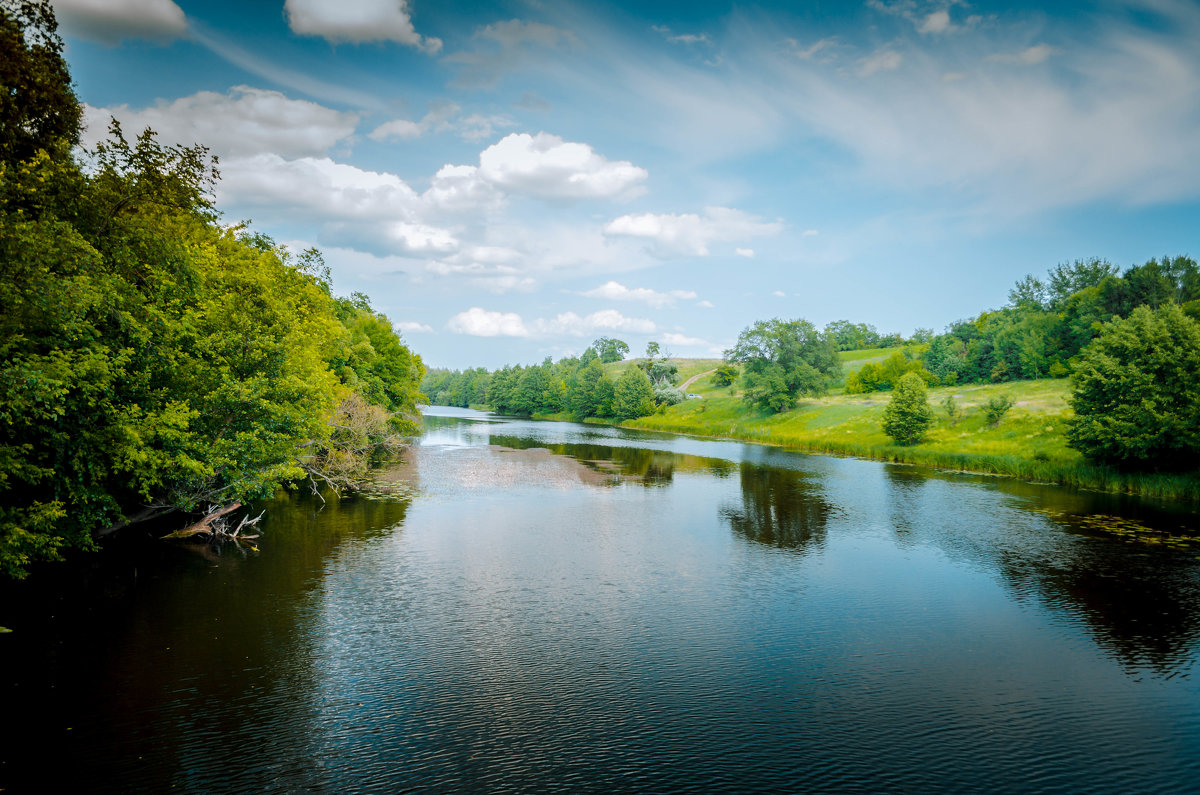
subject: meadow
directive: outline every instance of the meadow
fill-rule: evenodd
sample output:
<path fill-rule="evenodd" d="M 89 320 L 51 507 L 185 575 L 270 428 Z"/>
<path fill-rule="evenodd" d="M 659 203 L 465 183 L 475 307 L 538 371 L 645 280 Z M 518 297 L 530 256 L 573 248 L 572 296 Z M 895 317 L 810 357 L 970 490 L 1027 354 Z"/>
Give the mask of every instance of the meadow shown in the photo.
<path fill-rule="evenodd" d="M 972 384 L 930 389 L 929 399 L 936 417 L 924 441 L 908 446 L 895 444 L 881 429 L 882 413 L 890 398 L 888 391 L 846 396 L 838 386 L 826 397 L 802 399 L 794 410 L 774 414 L 745 404 L 735 386 L 718 388 L 707 375 L 689 386 L 687 392 L 703 395 L 653 415 L 622 423 L 624 427 L 751 441 L 814 453 L 844 455 L 930 466 L 943 469 L 1010 476 L 1037 481 L 1161 498 L 1200 501 L 1200 473 L 1134 473 L 1091 463 L 1067 446 L 1066 429 L 1071 416 L 1069 380 L 1049 379 L 980 385 Z M 894 349 L 843 352 L 842 357 L 847 371 L 890 356 Z M 1007 395 L 1014 404 L 996 425 L 988 424 L 983 409 L 989 398 Z M 680 379 L 714 368 L 720 360 L 679 360 Z M 942 406 L 947 397 L 953 398 L 958 416 L 950 417 Z"/>

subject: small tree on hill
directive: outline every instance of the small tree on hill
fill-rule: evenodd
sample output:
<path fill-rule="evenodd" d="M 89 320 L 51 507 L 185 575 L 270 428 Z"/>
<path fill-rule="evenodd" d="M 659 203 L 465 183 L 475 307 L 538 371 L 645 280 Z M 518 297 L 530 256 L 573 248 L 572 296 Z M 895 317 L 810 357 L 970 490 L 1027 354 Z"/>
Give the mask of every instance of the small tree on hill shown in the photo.
<path fill-rule="evenodd" d="M 603 363 L 611 363 L 623 360 L 630 350 L 629 346 L 624 342 L 618 339 L 606 337 L 600 337 L 591 344 Z"/>
<path fill-rule="evenodd" d="M 1159 465 L 1194 465 L 1200 452 L 1200 323 L 1186 316 L 1177 305 L 1167 304 L 1156 310 L 1139 306 L 1126 318 L 1105 324 L 1099 336 L 1083 350 L 1072 376 L 1073 395 L 1071 401 L 1076 417 L 1067 431 L 1070 446 L 1095 460 L 1132 466 Z"/>
<path fill-rule="evenodd" d="M 656 408 L 653 388 L 649 378 L 640 367 L 627 367 L 615 384 L 613 403 L 613 414 L 619 419 L 624 420 L 648 415 L 654 412 Z"/>
<path fill-rule="evenodd" d="M 732 385 L 736 380 L 738 376 L 738 368 L 731 364 L 726 363 L 717 367 L 715 372 L 712 377 L 714 385 L 720 387 L 726 387 Z"/>
<path fill-rule="evenodd" d="M 898 443 L 907 445 L 920 442 L 933 418 L 933 412 L 928 403 L 927 387 L 923 379 L 915 373 L 908 373 L 902 377 L 894 388 L 892 398 L 884 412 L 882 426 L 884 431 Z"/>

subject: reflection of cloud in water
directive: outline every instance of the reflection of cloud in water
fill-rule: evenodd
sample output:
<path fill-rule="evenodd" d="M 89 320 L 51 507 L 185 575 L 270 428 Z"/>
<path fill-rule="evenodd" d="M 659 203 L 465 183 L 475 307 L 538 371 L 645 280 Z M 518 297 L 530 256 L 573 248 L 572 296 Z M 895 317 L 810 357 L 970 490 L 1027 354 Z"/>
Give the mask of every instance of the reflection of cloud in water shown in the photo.
<path fill-rule="evenodd" d="M 742 506 L 721 506 L 720 514 L 733 530 L 751 540 L 767 545 L 804 551 L 815 551 L 823 547 L 832 507 L 809 475 L 799 471 L 743 463 L 740 468 Z"/>
<path fill-rule="evenodd" d="M 411 452 L 420 471 L 421 489 L 424 493 L 453 493 L 462 491 L 503 490 L 522 487 L 573 488 L 581 485 L 602 486 L 612 482 L 613 477 L 597 471 L 572 458 L 555 454 L 543 448 L 520 450 L 491 445 L 466 447 L 451 450 L 418 448 Z"/>

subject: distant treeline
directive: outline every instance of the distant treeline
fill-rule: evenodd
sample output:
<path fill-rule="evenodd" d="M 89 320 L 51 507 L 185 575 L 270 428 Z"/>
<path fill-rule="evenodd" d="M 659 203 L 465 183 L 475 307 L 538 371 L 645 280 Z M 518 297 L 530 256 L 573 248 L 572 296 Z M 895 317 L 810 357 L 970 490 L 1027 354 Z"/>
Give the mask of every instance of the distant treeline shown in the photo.
<path fill-rule="evenodd" d="M 677 365 L 660 356 L 656 343 L 650 343 L 645 361 L 627 367 L 614 379 L 605 368 L 599 350 L 609 353 L 615 347 L 628 353 L 628 347 L 623 342 L 600 338 L 577 357 L 565 357 L 556 362 L 548 358 L 538 365 L 505 367 L 492 372 L 479 368 L 464 370 L 429 369 L 421 388 L 433 404 L 464 407 L 485 406 L 499 412 L 524 415 L 568 413 L 579 419 L 594 417 L 620 420 L 649 415 L 660 406 L 672 405 L 685 399 L 683 393 L 675 387 L 678 377 Z"/>

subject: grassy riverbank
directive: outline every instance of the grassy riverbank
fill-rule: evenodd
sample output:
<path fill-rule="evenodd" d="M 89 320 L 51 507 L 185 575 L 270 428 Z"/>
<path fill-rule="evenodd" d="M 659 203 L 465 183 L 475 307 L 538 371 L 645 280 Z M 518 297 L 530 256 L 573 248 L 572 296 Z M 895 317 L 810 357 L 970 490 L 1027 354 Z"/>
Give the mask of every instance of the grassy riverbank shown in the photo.
<path fill-rule="evenodd" d="M 833 394 L 824 398 L 804 400 L 797 409 L 777 415 L 745 405 L 734 388 L 716 388 L 707 376 L 696 381 L 688 390 L 705 396 L 703 400 L 690 400 L 657 414 L 624 423 L 622 427 L 693 434 L 779 445 L 808 452 L 847 455 L 958 470 L 1004 475 L 1106 491 L 1138 494 L 1152 497 L 1200 501 L 1200 471 L 1185 474 L 1127 473 L 1089 463 L 1077 452 L 1067 447 L 1065 432 L 1069 416 L 1069 384 L 1064 378 L 990 385 L 971 385 L 931 389 L 930 401 L 936 410 L 936 421 L 923 444 L 911 446 L 896 445 L 881 431 L 880 420 L 891 393 L 860 395 Z M 982 408 L 989 398 L 1007 394 L 1015 404 L 996 427 L 987 425 Z M 709 370 L 708 360 L 680 360 L 680 374 Z M 961 415 L 952 421 L 939 406 L 947 395 L 955 397 Z"/>

